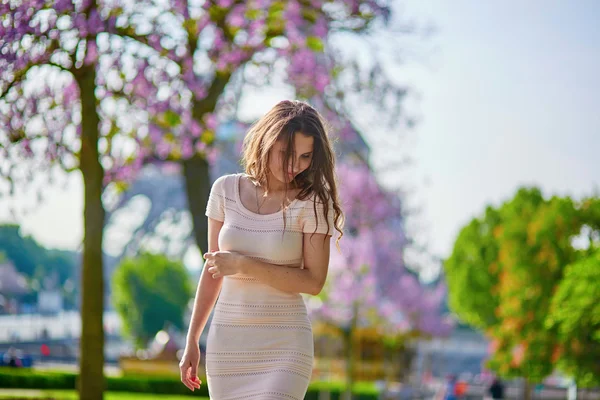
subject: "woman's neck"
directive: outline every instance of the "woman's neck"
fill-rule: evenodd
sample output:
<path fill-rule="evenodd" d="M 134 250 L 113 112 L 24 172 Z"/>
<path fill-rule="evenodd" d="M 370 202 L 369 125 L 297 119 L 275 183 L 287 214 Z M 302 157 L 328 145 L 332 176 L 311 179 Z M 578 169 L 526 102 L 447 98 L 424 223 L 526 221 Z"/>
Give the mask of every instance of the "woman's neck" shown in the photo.
<path fill-rule="evenodd" d="M 285 183 L 282 182 L 277 179 L 273 174 L 269 173 L 268 176 L 268 183 L 269 191 L 273 193 L 278 192 L 284 192 L 286 188 Z M 289 190 L 293 188 L 293 185 L 289 184 L 288 185 L 287 189 Z"/>

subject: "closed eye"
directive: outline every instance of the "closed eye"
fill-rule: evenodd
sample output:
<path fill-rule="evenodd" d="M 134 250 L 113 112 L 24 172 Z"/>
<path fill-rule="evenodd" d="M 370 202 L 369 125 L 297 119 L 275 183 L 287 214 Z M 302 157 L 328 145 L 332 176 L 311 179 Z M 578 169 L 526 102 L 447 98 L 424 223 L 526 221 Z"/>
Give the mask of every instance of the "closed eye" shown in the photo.
<path fill-rule="evenodd" d="M 309 153 L 305 153 L 301 155 L 301 157 L 307 159 L 311 157 L 312 155 L 312 154 L 310 151 Z M 286 152 L 285 150 L 281 150 L 281 154 L 285 154 Z M 292 155 L 293 157 L 293 154 Z"/>

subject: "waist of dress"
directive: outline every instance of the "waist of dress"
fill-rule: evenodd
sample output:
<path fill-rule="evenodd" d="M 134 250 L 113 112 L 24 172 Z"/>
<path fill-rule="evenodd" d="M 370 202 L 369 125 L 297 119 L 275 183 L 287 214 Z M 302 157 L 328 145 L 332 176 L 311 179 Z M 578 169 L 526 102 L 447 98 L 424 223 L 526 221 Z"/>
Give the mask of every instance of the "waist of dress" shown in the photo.
<path fill-rule="evenodd" d="M 305 306 L 303 302 L 294 304 L 290 303 L 241 303 L 219 299 L 216 305 L 211 325 L 237 327 L 244 327 L 273 328 L 311 331 L 311 323 Z"/>
<path fill-rule="evenodd" d="M 237 274 L 239 275 L 227 276 L 224 278 L 219 297 L 219 302 L 226 302 L 240 304 L 263 306 L 300 306 L 305 309 L 304 301 L 300 293 L 284 292 L 266 284 L 253 277 Z"/>

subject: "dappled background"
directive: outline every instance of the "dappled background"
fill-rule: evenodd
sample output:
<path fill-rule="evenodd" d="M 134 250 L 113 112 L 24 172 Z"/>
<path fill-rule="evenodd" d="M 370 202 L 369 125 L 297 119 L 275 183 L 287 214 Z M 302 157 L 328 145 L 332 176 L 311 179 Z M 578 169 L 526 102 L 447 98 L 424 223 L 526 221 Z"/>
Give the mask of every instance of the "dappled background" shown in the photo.
<path fill-rule="evenodd" d="M 169 377 L 140 391 L 185 393 L 176 378 L 178 361 L 190 315 L 190 305 L 202 266 L 201 253 L 207 241 L 205 210 L 210 184 L 220 175 L 238 172 L 241 142 L 251 123 L 280 100 L 291 97 L 308 101 L 324 115 L 335 143 L 341 197 L 347 218 L 340 252 L 332 251 L 329 277 L 321 295 L 305 298 L 314 325 L 315 347 L 312 393 L 329 393 L 353 387 L 356 395 L 441 396 L 449 374 L 468 385 L 469 395 L 481 398 L 494 375 L 504 378 L 511 397 L 560 396 L 598 386 L 599 329 L 598 256 L 600 205 L 594 189 L 600 179 L 594 166 L 600 125 L 593 106 L 598 88 L 598 36 L 594 28 L 600 9 L 594 4 L 487 4 L 372 0 L 54 1 L 3 2 L 0 15 L 0 252 L 0 363 L 63 372 L 57 380 L 32 374 L 28 382 L 13 370 L 0 370 L 1 387 L 75 389 L 75 379 L 82 398 L 98 398 L 104 389 L 137 391 L 134 375 Z"/>

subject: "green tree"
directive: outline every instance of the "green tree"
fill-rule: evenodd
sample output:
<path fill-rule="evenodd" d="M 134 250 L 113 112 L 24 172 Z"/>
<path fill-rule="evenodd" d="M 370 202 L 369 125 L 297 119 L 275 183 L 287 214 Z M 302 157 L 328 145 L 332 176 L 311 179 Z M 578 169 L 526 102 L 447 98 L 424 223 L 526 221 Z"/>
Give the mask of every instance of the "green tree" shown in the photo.
<path fill-rule="evenodd" d="M 7 256 L 5 257 L 14 264 L 17 271 L 29 278 L 33 277 L 37 267 L 42 264 L 45 250 L 40 246 L 30 237 L 22 237 L 20 230 L 20 226 L 15 224 L 5 224 L 0 227 L 0 250 Z"/>
<path fill-rule="evenodd" d="M 171 260 L 164 256 L 145 253 L 135 258 L 125 259 L 117 268 L 113 276 L 113 303 L 122 320 L 125 333 L 132 338 L 138 347 L 144 347 L 151 338 L 168 322 L 180 329 L 184 329 L 183 314 L 192 294 L 192 286 L 186 270 L 182 263 Z"/>
<path fill-rule="evenodd" d="M 37 243 L 32 237 L 22 235 L 20 226 L 15 224 L 0 225 L 0 252 L 4 253 L 7 259 L 11 261 L 19 272 L 31 280 L 40 280 L 44 277 L 54 274 L 58 275 L 58 284 L 63 285 L 69 278 L 73 278 L 75 265 L 75 257 L 73 252 L 46 248 Z"/>
<path fill-rule="evenodd" d="M 578 385 L 584 387 L 600 386 L 600 250 L 596 250 L 592 255 L 568 266 L 565 272 L 565 276 L 552 300 L 550 313 L 547 319 L 548 328 L 558 330 L 560 345 L 557 354 L 559 368 L 573 377 Z"/>
<path fill-rule="evenodd" d="M 466 322 L 485 331 L 492 340 L 494 352 L 489 362 L 489 367 L 505 376 L 523 376 L 530 382 L 539 382 L 553 370 L 560 341 L 556 329 L 547 329 L 546 322 L 552 297 L 563 278 L 565 267 L 586 255 L 572 244 L 586 226 L 597 233 L 599 225 L 595 223 L 598 201 L 577 204 L 568 197 L 544 198 L 538 188 L 520 188 L 514 197 L 497 208 L 488 207 L 484 217 L 475 219 L 461 230 L 451 255 L 444 265 L 450 292 L 450 307 Z"/>
<path fill-rule="evenodd" d="M 54 249 L 46 249 L 44 253 L 44 257 L 41 265 L 38 268 L 44 277 L 50 273 L 55 273 L 58 275 L 59 283 L 61 286 L 69 279 L 73 279 L 76 260 L 76 254 L 70 251 Z"/>
<path fill-rule="evenodd" d="M 499 246 L 494 235 L 498 231 L 501 224 L 499 211 L 489 206 L 481 218 L 475 218 L 461 230 L 456 240 L 452 254 L 445 262 L 445 273 L 448 281 L 451 285 L 448 296 L 449 306 L 454 312 L 458 314 L 463 322 L 483 330 L 498 323 L 498 318 L 496 314 L 499 304 L 497 285 L 499 273 L 499 262 L 498 258 Z"/>

